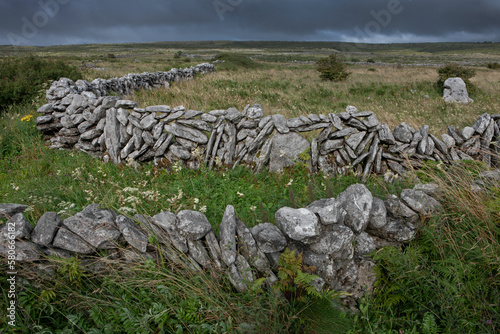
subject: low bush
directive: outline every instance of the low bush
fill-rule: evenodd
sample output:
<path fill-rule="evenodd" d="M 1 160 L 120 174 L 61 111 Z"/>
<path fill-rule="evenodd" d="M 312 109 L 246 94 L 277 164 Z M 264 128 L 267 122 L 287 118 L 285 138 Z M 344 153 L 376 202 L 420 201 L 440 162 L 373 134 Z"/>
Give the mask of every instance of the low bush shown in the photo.
<path fill-rule="evenodd" d="M 317 62 L 317 71 L 321 73 L 320 78 L 327 80 L 339 82 L 345 80 L 349 77 L 351 73 L 346 70 L 346 65 L 338 55 L 333 54 L 328 57 L 322 58 Z"/>
<path fill-rule="evenodd" d="M 459 78 L 463 79 L 466 84 L 469 93 L 472 93 L 476 91 L 475 86 L 471 83 L 469 79 L 473 77 L 476 73 L 474 69 L 464 67 L 457 64 L 448 64 L 438 69 L 439 78 L 437 83 L 438 87 L 442 90 L 445 82 L 448 78 L 460 77 Z"/>
<path fill-rule="evenodd" d="M 491 63 L 486 64 L 487 68 L 495 70 L 500 69 L 500 63 L 496 62 L 491 62 Z"/>
<path fill-rule="evenodd" d="M 42 84 L 50 80 L 57 80 L 62 77 L 67 77 L 73 80 L 82 79 L 82 74 L 77 68 L 72 66 L 61 60 L 52 61 L 33 56 L 18 58 L 8 58 L 0 60 L 0 113 L 10 105 L 29 102 L 38 95 Z"/>

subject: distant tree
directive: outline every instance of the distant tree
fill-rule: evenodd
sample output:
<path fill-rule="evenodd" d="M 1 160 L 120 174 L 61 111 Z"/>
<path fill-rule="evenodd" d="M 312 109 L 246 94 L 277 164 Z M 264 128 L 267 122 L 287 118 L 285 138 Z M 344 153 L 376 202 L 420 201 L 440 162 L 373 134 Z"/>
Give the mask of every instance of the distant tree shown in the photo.
<path fill-rule="evenodd" d="M 328 57 L 322 58 L 317 61 L 317 71 L 321 72 L 320 77 L 321 79 L 339 82 L 347 79 L 351 73 L 346 70 L 346 65 L 338 55 L 333 54 Z"/>

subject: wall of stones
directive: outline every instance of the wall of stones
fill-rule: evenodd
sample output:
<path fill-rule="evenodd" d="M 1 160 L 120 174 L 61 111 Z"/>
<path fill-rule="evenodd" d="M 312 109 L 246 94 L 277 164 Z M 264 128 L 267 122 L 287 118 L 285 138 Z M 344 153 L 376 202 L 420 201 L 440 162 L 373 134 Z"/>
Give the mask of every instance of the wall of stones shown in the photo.
<path fill-rule="evenodd" d="M 55 212 L 46 212 L 33 227 L 22 213 L 28 206 L 16 204 L 0 204 L 0 221 L 7 218 L 6 225 L 0 225 L 0 255 L 19 261 L 28 261 L 43 264 L 45 256 L 68 258 L 76 255 L 84 261 L 96 257 L 99 251 L 106 250 L 112 260 L 127 263 L 151 259 L 157 262 L 161 259 L 181 265 L 196 271 L 209 270 L 228 275 L 231 283 L 239 291 L 245 291 L 256 278 L 265 277 L 271 285 L 277 278 L 277 264 L 280 255 L 287 247 L 303 254 L 304 264 L 316 267 L 315 273 L 320 277 L 314 284 L 319 289 L 325 284 L 336 290 L 350 293 L 357 299 L 374 283 L 373 262 L 366 255 L 372 251 L 388 245 L 399 246 L 413 237 L 419 221 L 429 215 L 442 210 L 442 206 L 435 197 L 440 193 L 436 185 L 418 185 L 413 189 L 405 189 L 399 197 L 393 195 L 384 201 L 373 196 L 363 184 L 356 184 L 349 187 L 337 197 L 319 200 L 299 209 L 284 207 L 275 213 L 276 225 L 265 222 L 250 228 L 238 218 L 233 206 L 227 206 L 217 235 L 205 215 L 198 211 L 184 210 L 176 214 L 164 211 L 152 216 L 136 215 L 132 218 L 118 214 L 114 211 L 92 204 L 73 216 L 63 219 Z M 158 244 L 149 242 L 151 234 L 156 236 Z M 15 242 L 15 251 L 9 250 L 9 245 Z"/>
<path fill-rule="evenodd" d="M 312 171 L 322 171 L 328 174 L 342 174 L 351 168 L 363 175 L 363 180 L 371 173 L 384 174 L 388 171 L 402 175 L 410 167 L 418 167 L 426 160 L 442 161 L 445 165 L 460 160 L 482 160 L 489 166 L 498 167 L 500 115 L 482 114 L 473 126 L 459 130 L 450 125 L 447 133 L 438 137 L 429 133 L 429 126 L 424 125 L 419 129 L 414 129 L 405 122 L 391 130 L 386 124 L 381 124 L 374 113 L 369 111 L 359 111 L 350 105 L 345 112 L 322 115 L 312 114 L 289 119 L 279 114 L 264 117 L 264 111 L 260 105 L 248 106 L 241 112 L 234 108 L 206 112 L 186 109 L 182 106 L 172 108 L 166 105 L 147 106 L 139 108 L 136 102 L 122 99 L 117 96 L 108 96 L 111 92 L 120 95 L 139 89 L 151 89 L 175 81 L 192 78 L 196 73 L 208 73 L 214 70 L 212 64 L 202 64 L 188 69 L 154 73 L 132 74 L 116 79 L 73 82 L 64 78 L 53 83 L 47 93 L 48 103 L 37 111 L 43 115 L 36 119 L 37 126 L 54 149 L 78 149 L 105 160 L 117 163 L 131 160 L 169 163 L 180 161 L 190 168 L 197 168 L 202 160 L 211 168 L 216 165 L 233 167 L 242 163 L 258 171 L 266 168 L 273 172 L 292 165 L 300 161 L 307 163 Z"/>

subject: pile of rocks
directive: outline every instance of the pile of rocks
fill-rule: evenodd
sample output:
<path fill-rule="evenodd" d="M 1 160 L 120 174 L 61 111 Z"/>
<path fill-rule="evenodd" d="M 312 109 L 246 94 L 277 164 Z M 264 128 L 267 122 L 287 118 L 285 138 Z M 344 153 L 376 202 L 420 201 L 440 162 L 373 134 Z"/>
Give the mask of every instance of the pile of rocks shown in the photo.
<path fill-rule="evenodd" d="M 94 204 L 88 206 L 75 215 L 62 220 L 55 212 L 47 212 L 41 217 L 33 228 L 22 213 L 28 206 L 13 204 L 0 204 L 0 218 L 9 219 L 0 230 L 0 254 L 12 260 L 43 262 L 46 255 L 56 256 L 61 258 L 95 256 L 99 250 L 108 250 L 111 258 L 117 261 L 134 262 L 149 259 L 157 261 L 163 258 L 196 271 L 205 269 L 227 274 L 235 289 L 243 292 L 256 277 L 266 277 L 271 284 L 277 279 L 276 274 L 279 256 L 287 247 L 303 254 L 304 264 L 316 267 L 316 273 L 321 279 L 314 283 L 320 288 L 326 283 L 333 289 L 352 293 L 356 299 L 375 282 L 371 269 L 375 265 L 366 255 L 372 251 L 388 245 L 397 246 L 412 239 L 420 219 L 443 209 L 441 205 L 434 197 L 437 192 L 437 185 L 421 185 L 403 191 L 400 198 L 391 195 L 385 202 L 373 196 L 363 184 L 356 184 L 348 188 L 336 198 L 323 199 L 312 203 L 307 207 L 298 209 L 284 207 L 276 212 L 276 224 L 262 223 L 250 229 L 237 217 L 233 206 L 227 206 L 220 227 L 220 235 L 217 236 L 205 215 L 198 211 L 184 210 L 177 213 L 161 212 L 151 217 L 136 214 L 132 219 Z M 10 247 L 15 242 L 15 250 Z M 151 243 L 154 238 L 159 242 Z"/>

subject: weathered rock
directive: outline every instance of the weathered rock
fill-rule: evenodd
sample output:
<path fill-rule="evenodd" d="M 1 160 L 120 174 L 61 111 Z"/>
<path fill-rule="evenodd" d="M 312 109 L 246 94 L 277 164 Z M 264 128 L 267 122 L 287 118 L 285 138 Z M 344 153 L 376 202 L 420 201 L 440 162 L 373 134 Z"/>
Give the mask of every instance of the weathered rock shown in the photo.
<path fill-rule="evenodd" d="M 416 228 L 412 225 L 408 223 L 404 223 L 400 220 L 388 219 L 388 223 L 383 227 L 379 229 L 373 230 L 368 230 L 369 234 L 376 236 L 389 241 L 406 242 L 412 239 L 416 232 Z"/>
<path fill-rule="evenodd" d="M 286 134 L 278 134 L 274 135 L 271 147 L 270 155 L 269 170 L 273 172 L 280 170 L 286 167 L 294 166 L 300 159 L 300 155 L 310 148 L 309 142 L 297 133 L 293 132 Z"/>
<path fill-rule="evenodd" d="M 397 219 L 401 218 L 402 219 L 411 222 L 409 223 L 414 223 L 418 221 L 419 217 L 417 213 L 411 209 L 406 205 L 400 201 L 398 197 L 394 195 L 390 195 L 384 203 L 386 207 L 387 212 L 390 216 Z"/>
<path fill-rule="evenodd" d="M 222 221 L 220 225 L 220 242 L 221 256 L 224 263 L 228 266 L 230 266 L 235 263 L 237 254 L 236 248 L 237 244 L 236 239 L 236 217 L 233 206 L 228 205 L 225 210 L 224 215 Z"/>
<path fill-rule="evenodd" d="M 212 230 L 212 226 L 204 214 L 200 212 L 189 210 L 183 210 L 178 213 L 179 222 L 177 226 L 180 234 L 188 239 L 193 240 L 198 240 L 202 238 L 209 232 Z"/>
<path fill-rule="evenodd" d="M 199 144 L 206 144 L 208 141 L 208 137 L 202 132 L 198 130 L 178 124 L 174 123 L 170 124 L 166 124 L 164 128 L 168 132 L 176 136 L 184 138 L 190 140 Z"/>
<path fill-rule="evenodd" d="M 59 229 L 52 243 L 53 246 L 72 252 L 75 252 L 81 254 L 90 254 L 94 253 L 94 249 L 81 238 L 77 235 L 71 231 L 63 227 Z"/>
<path fill-rule="evenodd" d="M 25 217 L 23 213 L 17 213 L 8 219 L 6 224 L 1 227 L 1 233 L 5 239 L 30 239 L 32 230 L 32 227 Z"/>
<path fill-rule="evenodd" d="M 212 262 L 206 250 L 202 240 L 188 240 L 188 243 L 189 253 L 197 263 L 201 265 L 204 268 L 210 268 L 211 266 L 211 262 Z"/>
<path fill-rule="evenodd" d="M 378 133 L 380 141 L 380 142 L 391 145 L 395 144 L 395 139 L 388 125 L 386 124 L 384 124 L 379 127 Z"/>
<path fill-rule="evenodd" d="M 320 218 L 320 222 L 324 225 L 339 224 L 343 224 L 347 213 L 341 206 L 339 202 L 333 199 L 329 200 L 329 204 L 321 208 L 316 212 Z"/>
<path fill-rule="evenodd" d="M 275 225 L 268 223 L 262 223 L 255 226 L 250 230 L 255 239 L 260 250 L 265 253 L 274 253 L 283 251 L 287 247 L 287 242 L 285 237 L 279 229 Z"/>
<path fill-rule="evenodd" d="M 354 238 L 354 234 L 351 229 L 342 225 L 336 225 L 330 230 L 321 235 L 316 242 L 310 244 L 308 248 L 316 253 L 321 254 L 329 255 L 334 254 L 345 251 L 352 253 L 352 242 Z M 342 254 L 338 254 L 337 256 L 342 257 Z M 351 249 L 349 252 L 349 248 Z"/>
<path fill-rule="evenodd" d="M 344 224 L 352 229 L 357 234 L 363 231 L 367 228 L 373 203 L 373 197 L 369 190 L 363 184 L 356 184 L 349 187 L 336 198 L 342 208 L 347 212 L 346 216 L 344 220 Z"/>
<path fill-rule="evenodd" d="M 340 149 L 344 146 L 344 140 L 342 139 L 337 139 L 333 140 L 327 140 L 323 142 L 320 146 L 320 153 L 321 155 L 325 155 L 333 151 Z"/>
<path fill-rule="evenodd" d="M 2 255 L 10 260 L 21 262 L 27 262 L 38 261 L 41 257 L 41 253 L 36 244 L 26 240 L 15 240 L 15 251 L 12 255 L 11 249 L 11 245 L 8 239 L 3 239 L 0 235 L 0 255 Z M 14 255 L 14 258 L 11 256 Z"/>
<path fill-rule="evenodd" d="M 24 212 L 28 207 L 28 205 L 24 205 L 11 203 L 3 203 L 5 204 L 0 204 L 0 219 L 3 218 L 10 218 L 16 214 Z"/>
<path fill-rule="evenodd" d="M 248 108 L 245 116 L 251 119 L 254 119 L 263 117 L 264 113 L 262 106 L 259 104 L 255 104 Z"/>
<path fill-rule="evenodd" d="M 318 236 L 319 232 L 319 224 L 318 219 L 314 213 L 305 208 L 299 209 L 295 209 L 287 207 L 283 207 L 276 212 L 275 216 L 276 222 L 281 231 L 288 237 L 293 240 L 300 241 L 306 244 L 310 242 L 311 238 Z"/>
<path fill-rule="evenodd" d="M 404 189 L 401 193 L 401 200 L 405 202 L 411 209 L 418 213 L 429 216 L 430 215 L 442 211 L 443 208 L 441 204 L 436 200 L 422 191 L 409 189 Z"/>
<path fill-rule="evenodd" d="M 385 204 L 381 199 L 373 197 L 373 201 L 372 208 L 370 214 L 369 222 L 368 227 L 370 229 L 376 229 L 381 228 L 387 224 L 387 212 Z"/>
<path fill-rule="evenodd" d="M 273 114 L 272 116 L 272 120 L 277 131 L 281 134 L 286 134 L 290 132 L 290 130 L 286 123 L 286 120 L 284 116 L 280 114 Z"/>
<path fill-rule="evenodd" d="M 133 220 L 123 215 L 116 216 L 116 224 L 119 230 L 122 234 L 127 243 L 133 247 L 140 252 L 145 253 L 147 249 L 148 242 L 148 238 L 146 234 L 142 232 L 140 228 L 137 226 Z"/>
<path fill-rule="evenodd" d="M 443 97 L 444 101 L 448 103 L 453 103 L 468 104 L 474 101 L 469 97 L 466 86 L 465 82 L 460 78 L 456 77 L 457 78 L 448 78 L 444 83 L 443 88 L 444 86 Z"/>
<path fill-rule="evenodd" d="M 360 234 L 355 237 L 356 247 L 356 249 L 358 256 L 363 256 L 368 254 L 377 249 L 374 241 L 372 237 L 369 234 L 365 232 L 361 232 Z"/>
<path fill-rule="evenodd" d="M 62 221 L 57 213 L 53 212 L 45 212 L 40 218 L 34 228 L 31 235 L 31 240 L 38 245 L 47 246 L 52 243 L 53 240 Z"/>
<path fill-rule="evenodd" d="M 404 122 L 400 125 L 395 127 L 393 135 L 396 140 L 405 143 L 409 143 L 412 141 L 413 135 L 415 131 L 410 125 Z"/>

